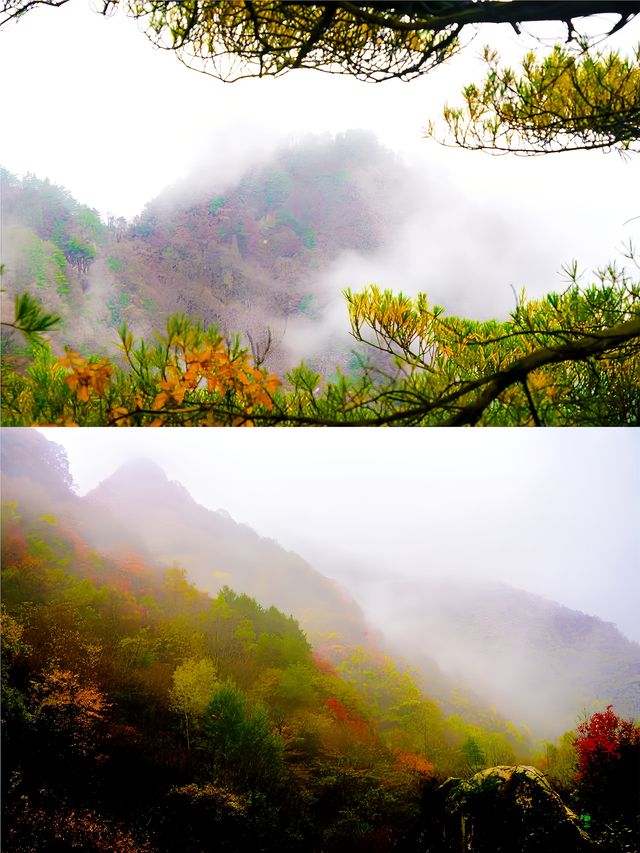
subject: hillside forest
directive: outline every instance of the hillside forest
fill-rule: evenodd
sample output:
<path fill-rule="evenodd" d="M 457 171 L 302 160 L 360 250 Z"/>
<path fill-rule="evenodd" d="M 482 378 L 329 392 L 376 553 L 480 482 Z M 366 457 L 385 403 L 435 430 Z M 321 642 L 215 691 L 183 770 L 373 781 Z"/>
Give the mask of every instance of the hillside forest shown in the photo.
<path fill-rule="evenodd" d="M 533 624 L 550 611 L 557 626 L 547 660 L 567 658 L 567 673 L 592 660 L 573 694 L 572 720 L 566 730 L 558 697 L 546 696 L 556 710 L 555 734 L 545 736 L 543 723 L 521 705 L 511 719 L 483 698 L 481 685 L 454 681 L 439 665 L 437 643 L 424 643 L 422 660 L 404 658 L 367 617 L 348 591 L 297 556 L 220 512 L 208 511 L 149 461 L 129 462 L 82 499 L 74 492 L 64 449 L 32 430 L 4 430 L 2 446 L 2 719 L 3 849 L 10 851 L 80 850 L 157 851 L 259 850 L 270 851 L 457 851 L 473 840 L 473 851 L 636 851 L 640 731 L 636 725 L 639 648 L 610 626 L 563 607 L 541 609 L 534 596 L 520 612 Z M 503 599 L 488 589 L 469 604 L 459 594 L 457 619 L 476 610 L 477 626 L 486 625 Z M 546 689 L 544 677 L 524 688 L 531 701 Z M 483 633 L 469 626 L 469 651 Z M 497 770 L 511 780 L 500 789 Z M 434 635 L 444 631 L 445 611 Z M 514 628 L 506 623 L 503 643 Z"/>

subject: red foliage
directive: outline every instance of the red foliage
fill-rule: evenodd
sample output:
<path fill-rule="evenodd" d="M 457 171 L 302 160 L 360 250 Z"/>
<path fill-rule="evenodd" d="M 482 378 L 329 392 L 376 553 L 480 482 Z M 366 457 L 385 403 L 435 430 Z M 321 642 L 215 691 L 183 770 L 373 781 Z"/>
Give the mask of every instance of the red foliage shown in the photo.
<path fill-rule="evenodd" d="M 421 755 L 416 753 L 402 752 L 396 756 L 395 764 L 400 769 L 409 771 L 419 776 L 424 778 L 433 776 L 434 765 Z"/>
<path fill-rule="evenodd" d="M 327 660 L 319 654 L 314 652 L 311 656 L 314 663 L 317 668 L 320 672 L 334 676 L 337 676 L 337 672 L 334 666 Z"/>
<path fill-rule="evenodd" d="M 150 571 L 142 558 L 136 551 L 122 550 L 118 557 L 118 562 L 125 573 L 138 577 L 149 577 Z"/>
<path fill-rule="evenodd" d="M 22 562 L 27 557 L 28 551 L 28 543 L 25 531 L 22 528 L 17 522 L 10 521 L 7 524 L 2 536 L 2 555 L 4 565 Z"/>
<path fill-rule="evenodd" d="M 593 714 L 590 719 L 578 725 L 578 734 L 575 743 L 578 754 L 578 764 L 579 768 L 576 779 L 580 780 L 593 775 L 604 767 L 616 762 L 620 757 L 622 747 L 635 745 L 640 743 L 640 730 L 635 728 L 632 722 L 620 719 L 612 710 L 612 705 L 608 705 L 605 712 Z"/>
<path fill-rule="evenodd" d="M 348 707 L 335 696 L 331 696 L 329 699 L 325 700 L 325 705 L 331 713 L 336 721 L 340 722 L 346 725 L 353 735 L 361 741 L 371 743 L 375 741 L 375 737 L 372 734 L 369 726 L 365 719 L 356 711 Z"/>
<path fill-rule="evenodd" d="M 82 537 L 77 534 L 74 529 L 67 524 L 61 523 L 59 527 L 60 535 L 66 543 L 72 546 L 73 550 L 74 559 L 80 573 L 84 576 L 89 574 L 92 563 L 91 557 L 93 553 L 92 549 L 89 547 Z"/>
<path fill-rule="evenodd" d="M 325 701 L 325 704 L 335 718 L 340 721 L 347 721 L 350 715 L 349 711 L 343 703 L 334 696 L 333 696 Z"/>

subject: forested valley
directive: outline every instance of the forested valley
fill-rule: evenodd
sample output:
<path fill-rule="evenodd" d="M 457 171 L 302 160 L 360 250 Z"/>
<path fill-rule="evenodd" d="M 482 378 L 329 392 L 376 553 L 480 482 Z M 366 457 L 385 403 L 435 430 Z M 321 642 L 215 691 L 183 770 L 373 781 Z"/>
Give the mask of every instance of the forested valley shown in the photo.
<path fill-rule="evenodd" d="M 636 725 L 639 648 L 603 622 L 567 609 L 519 603 L 520 621 L 544 621 L 549 661 L 567 659 L 567 674 L 588 666 L 573 694 L 573 718 L 565 731 L 563 709 L 555 697 L 555 732 L 549 737 L 526 707 L 543 701 L 546 679 L 541 669 L 511 719 L 484 698 L 479 684 L 457 683 L 439 665 L 438 635 L 446 637 L 446 612 L 423 594 L 428 622 L 441 615 L 419 661 L 400 656 L 344 587 L 319 573 L 308 562 L 221 513 L 204 509 L 149 461 L 130 462 L 81 499 L 74 492 L 63 449 L 32 430 L 3 430 L 2 626 L 3 850 L 91 850 L 456 851 L 469 842 L 468 827 L 472 823 L 474 850 L 570 851 L 575 850 L 635 851 L 640 736 Z M 514 606 L 490 593 L 457 592 L 457 619 L 476 610 L 466 649 L 476 648 L 488 624 L 505 623 L 490 608 Z M 499 646 L 489 644 L 485 654 L 502 666 Z M 503 644 L 518 632 L 506 623 Z"/>

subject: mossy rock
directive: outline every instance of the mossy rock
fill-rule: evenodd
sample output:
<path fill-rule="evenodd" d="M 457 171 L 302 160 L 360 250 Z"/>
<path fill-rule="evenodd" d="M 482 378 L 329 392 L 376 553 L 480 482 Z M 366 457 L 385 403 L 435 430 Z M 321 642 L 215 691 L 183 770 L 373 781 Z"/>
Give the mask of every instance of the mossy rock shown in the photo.
<path fill-rule="evenodd" d="M 447 819 L 444 829 L 444 850 L 468 853 L 584 853 L 593 849 L 593 844 L 581 827 L 577 815 L 563 803 L 544 775 L 534 767 L 520 765 L 516 766 L 499 766 L 483 770 L 467 780 L 449 779 L 440 790 Z"/>

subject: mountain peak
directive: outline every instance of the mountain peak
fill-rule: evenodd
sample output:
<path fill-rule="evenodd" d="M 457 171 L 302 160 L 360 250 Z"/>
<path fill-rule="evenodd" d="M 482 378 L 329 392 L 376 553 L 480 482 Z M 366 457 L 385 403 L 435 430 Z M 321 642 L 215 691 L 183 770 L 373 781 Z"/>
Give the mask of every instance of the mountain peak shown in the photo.
<path fill-rule="evenodd" d="M 167 475 L 160 465 L 148 457 L 137 457 L 128 460 L 121 464 L 109 478 L 134 477 L 138 477 L 143 479 L 148 482 L 151 479 L 164 482 L 169 482 Z"/>
<path fill-rule="evenodd" d="M 127 460 L 123 463 L 110 475 L 96 486 L 90 494 L 99 498 L 111 497 L 120 500 L 134 499 L 154 503 L 158 501 L 164 502 L 170 497 L 173 501 L 177 498 L 179 492 L 182 499 L 189 492 L 180 484 L 170 480 L 161 466 L 153 460 L 147 457 L 138 457 Z"/>

